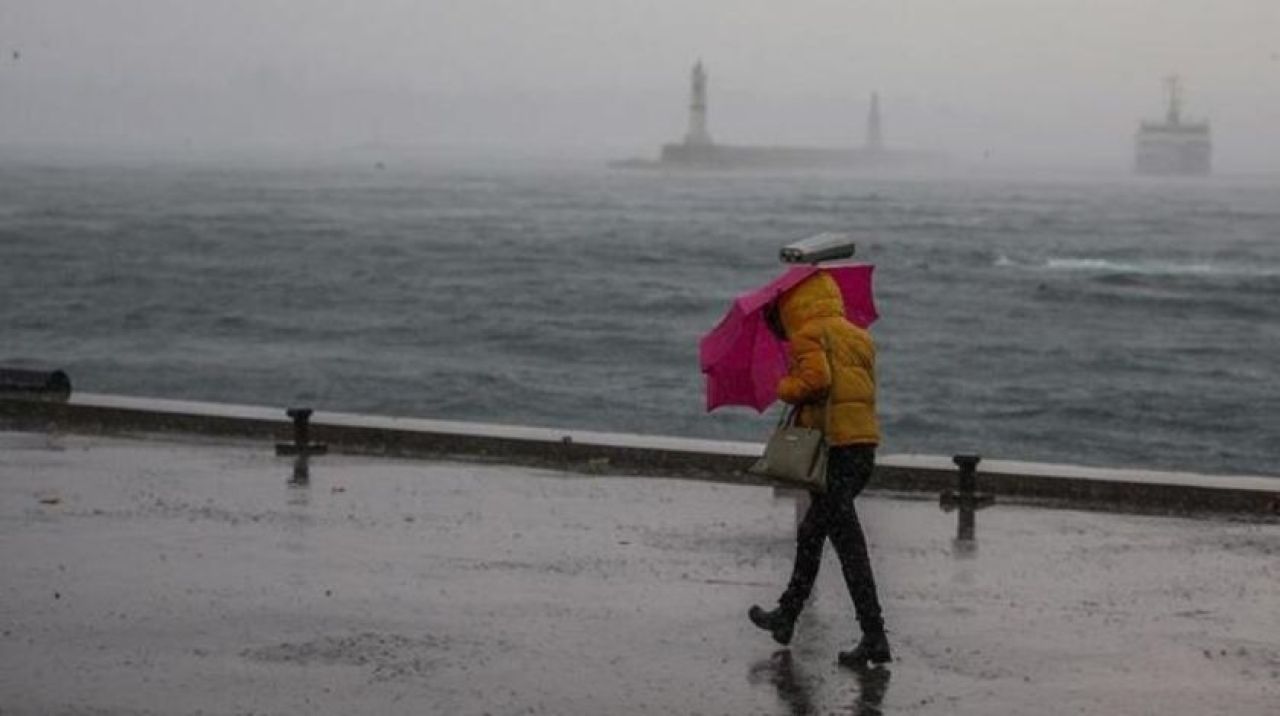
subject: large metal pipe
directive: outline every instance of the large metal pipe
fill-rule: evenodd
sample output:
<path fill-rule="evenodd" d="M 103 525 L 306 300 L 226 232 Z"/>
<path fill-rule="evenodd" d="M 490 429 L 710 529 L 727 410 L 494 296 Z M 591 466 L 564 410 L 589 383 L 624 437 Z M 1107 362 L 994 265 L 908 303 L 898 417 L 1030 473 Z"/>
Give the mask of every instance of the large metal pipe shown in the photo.
<path fill-rule="evenodd" d="M 70 396 L 72 389 L 68 375 L 63 370 L 53 370 L 7 367 L 0 366 L 0 397 L 14 397 L 65 402 Z"/>

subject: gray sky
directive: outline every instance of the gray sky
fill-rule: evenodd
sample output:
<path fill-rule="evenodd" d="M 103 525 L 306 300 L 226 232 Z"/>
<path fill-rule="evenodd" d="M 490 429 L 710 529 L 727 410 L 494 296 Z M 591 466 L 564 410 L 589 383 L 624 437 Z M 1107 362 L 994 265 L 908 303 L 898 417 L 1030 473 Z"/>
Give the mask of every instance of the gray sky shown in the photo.
<path fill-rule="evenodd" d="M 514 150 L 591 156 L 654 155 L 660 142 L 678 138 L 684 130 L 689 66 L 700 56 L 710 70 L 710 127 L 717 141 L 748 143 L 855 144 L 861 141 L 868 92 L 881 91 L 889 143 L 949 150 L 958 158 L 1127 168 L 1136 121 L 1163 112 L 1161 78 L 1175 70 L 1185 78 L 1189 114 L 1213 120 L 1219 168 L 1280 171 L 1280 0 L 361 0 L 0 0 L 0 143 L 167 147 L 207 151 L 252 147 L 336 148 L 374 143 L 420 145 L 444 151 Z"/>

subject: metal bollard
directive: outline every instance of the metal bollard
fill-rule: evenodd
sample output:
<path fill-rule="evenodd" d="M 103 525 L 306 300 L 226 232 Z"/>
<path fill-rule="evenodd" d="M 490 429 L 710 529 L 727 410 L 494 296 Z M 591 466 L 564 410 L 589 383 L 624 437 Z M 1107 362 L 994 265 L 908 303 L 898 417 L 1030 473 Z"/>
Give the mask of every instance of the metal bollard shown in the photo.
<path fill-rule="evenodd" d="M 976 491 L 976 465 L 981 462 L 981 457 L 977 455 L 960 454 L 953 456 L 953 463 L 957 465 L 959 469 L 958 485 L 961 495 L 973 495 Z"/>
<path fill-rule="evenodd" d="M 48 370 L 7 367 L 0 367 L 0 397 L 5 397 L 63 402 L 69 399 L 72 389 L 68 374 L 61 370 Z"/>
<path fill-rule="evenodd" d="M 314 411 L 309 408 L 291 408 L 286 410 L 286 414 L 292 419 L 294 430 L 294 441 L 290 443 L 276 443 L 276 454 L 281 456 L 296 455 L 321 455 L 327 453 L 327 445 L 323 443 L 311 443 L 309 433 L 309 420 Z"/>
<path fill-rule="evenodd" d="M 293 422 L 294 432 L 294 443 L 276 443 L 276 454 L 282 456 L 296 456 L 292 476 L 288 484 L 305 487 L 309 482 L 309 457 L 313 455 L 322 455 L 327 453 L 327 445 L 323 443 L 314 443 L 310 441 L 309 420 L 314 411 L 309 408 L 290 408 L 285 411 Z"/>
<path fill-rule="evenodd" d="M 292 474 L 288 483 L 291 486 L 295 486 L 304 487 L 309 485 L 309 456 L 304 453 L 300 453 L 295 457 Z"/>
<path fill-rule="evenodd" d="M 981 456 L 966 454 L 953 455 L 953 461 L 959 469 L 957 481 L 957 489 L 943 492 L 940 496 L 940 507 L 945 513 L 958 509 L 956 542 L 962 544 L 970 544 L 976 541 L 976 511 L 984 508 L 994 503 L 994 496 L 989 493 L 981 493 L 977 491 L 977 482 L 976 467 L 981 461 Z"/>

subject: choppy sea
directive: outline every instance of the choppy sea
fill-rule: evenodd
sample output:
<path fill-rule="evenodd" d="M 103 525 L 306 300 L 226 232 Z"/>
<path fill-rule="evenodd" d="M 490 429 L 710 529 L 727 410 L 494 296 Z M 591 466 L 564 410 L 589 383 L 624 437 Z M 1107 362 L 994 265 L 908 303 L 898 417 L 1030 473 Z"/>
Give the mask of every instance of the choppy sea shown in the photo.
<path fill-rule="evenodd" d="M 1128 177 L 1049 177 L 670 174 L 620 171 L 592 165 L 415 166 L 0 165 L 0 363 L 65 367 L 78 390 L 373 413 L 700 437 L 762 440 L 774 419 L 740 408 L 705 414 L 696 340 L 717 323 L 732 297 L 775 276 L 779 244 L 822 231 L 850 231 L 859 237 L 859 258 L 875 264 L 883 452 L 977 452 L 987 457 L 1225 473 L 1280 474 L 1280 183 L 1273 179 L 1142 180 Z"/>

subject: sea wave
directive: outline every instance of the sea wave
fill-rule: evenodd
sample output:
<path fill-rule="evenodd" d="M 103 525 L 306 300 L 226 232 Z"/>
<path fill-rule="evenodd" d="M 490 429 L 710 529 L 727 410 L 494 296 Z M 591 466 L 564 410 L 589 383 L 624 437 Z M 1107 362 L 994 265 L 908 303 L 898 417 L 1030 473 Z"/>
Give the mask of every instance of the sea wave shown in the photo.
<path fill-rule="evenodd" d="M 1052 258 L 1045 261 L 1044 267 L 1051 270 L 1121 273 L 1188 275 L 1200 275 L 1214 273 L 1212 265 L 1200 263 L 1183 264 L 1171 262 L 1118 261 L 1106 259 L 1088 258 Z"/>
<path fill-rule="evenodd" d="M 999 252 L 989 264 L 997 268 L 1016 268 L 1050 272 L 1089 274 L 1146 276 L 1250 278 L 1259 279 L 1280 278 L 1280 265 L 1261 263 L 1242 263 L 1238 260 L 1229 263 L 1200 260 L 1162 259 L 1125 259 L 1094 257 L 1053 257 L 1037 260 L 1021 259 Z"/>

